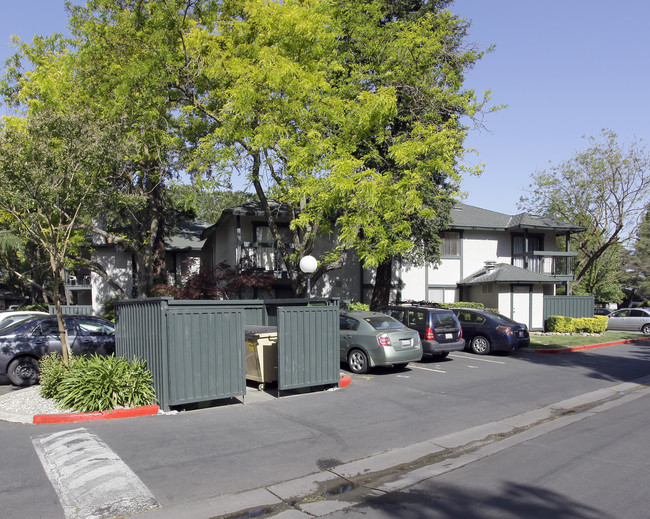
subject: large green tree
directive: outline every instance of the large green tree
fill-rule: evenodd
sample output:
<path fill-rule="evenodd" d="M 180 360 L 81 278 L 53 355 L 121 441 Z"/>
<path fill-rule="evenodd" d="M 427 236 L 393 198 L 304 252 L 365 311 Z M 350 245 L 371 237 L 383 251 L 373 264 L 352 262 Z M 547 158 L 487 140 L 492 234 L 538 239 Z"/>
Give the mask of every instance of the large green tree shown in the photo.
<path fill-rule="evenodd" d="M 535 173 L 527 195 L 520 201 L 520 207 L 586 227 L 587 231 L 571 235 L 571 248 L 579 253 L 575 270 L 580 292 L 594 295 L 601 301 L 617 300 L 610 289 L 601 294 L 599 287 L 610 287 L 618 281 L 618 274 L 622 269 L 622 255 L 615 250 L 619 247 L 628 245 L 647 205 L 650 193 L 650 156 L 646 148 L 635 140 L 625 147 L 614 132 L 603 130 L 601 138 L 589 137 L 587 149 L 577 153 L 570 159 L 545 171 Z"/>
<path fill-rule="evenodd" d="M 337 4 L 315 0 L 278 2 L 251 0 L 242 2 L 225 2 L 212 27 L 198 27 L 185 40 L 193 82 L 186 95 L 200 116 L 198 123 L 203 131 L 199 158 L 235 164 L 246 172 L 263 207 L 297 294 L 305 293 L 305 279 L 297 268 L 301 256 L 312 253 L 316 236 L 336 233 L 336 246 L 322 257 L 313 279 L 340 266 L 345 254 L 354 250 L 365 267 L 375 267 L 394 255 L 409 254 L 414 250 L 413 222 L 421 220 L 433 222 L 442 204 L 424 205 L 424 192 L 436 192 L 429 200 L 445 199 L 455 192 L 459 174 L 456 161 L 462 154 L 465 129 L 460 122 L 461 115 L 473 115 L 480 107 L 472 91 L 462 90 L 462 70 L 474 63 L 480 54 L 461 45 L 466 24 L 444 9 L 434 9 L 420 17 L 398 16 L 389 2 L 353 1 Z M 282 201 L 293 212 L 291 248 L 283 243 L 269 200 Z"/>
<path fill-rule="evenodd" d="M 21 44 L 5 78 L 4 93 L 9 103 L 24 111 L 36 110 L 43 106 L 59 111 L 92 113 L 97 120 L 121 129 L 121 133 L 115 135 L 116 145 L 123 149 L 122 159 L 104 193 L 104 204 L 98 208 L 94 222 L 86 222 L 87 231 L 103 237 L 106 243 L 115 245 L 131 253 L 135 263 L 135 294 L 144 297 L 152 284 L 165 278 L 165 221 L 169 213 L 167 184 L 179 172 L 184 143 L 175 126 L 180 94 L 174 88 L 181 73 L 183 58 L 181 34 L 190 23 L 187 12 L 194 2 L 181 0 L 165 2 L 123 2 L 112 0 L 90 0 L 83 5 L 69 4 L 71 37 L 52 36 Z M 88 264 L 90 268 L 106 278 L 106 272 L 97 264 Z"/>

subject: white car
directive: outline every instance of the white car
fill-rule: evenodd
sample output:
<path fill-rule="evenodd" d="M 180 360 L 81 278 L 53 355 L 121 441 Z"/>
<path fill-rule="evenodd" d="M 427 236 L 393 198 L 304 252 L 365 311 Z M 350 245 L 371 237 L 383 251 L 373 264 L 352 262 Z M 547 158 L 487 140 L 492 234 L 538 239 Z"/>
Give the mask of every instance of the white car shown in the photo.
<path fill-rule="evenodd" d="M 650 310 L 646 308 L 624 308 L 611 313 L 608 317 L 608 321 L 607 330 L 613 330 L 638 331 L 650 336 Z"/>
<path fill-rule="evenodd" d="M 51 315 L 45 312 L 35 311 L 30 311 L 26 310 L 24 311 L 8 311 L 0 312 L 0 329 L 4 328 L 12 324 L 32 317 L 46 316 Z"/>

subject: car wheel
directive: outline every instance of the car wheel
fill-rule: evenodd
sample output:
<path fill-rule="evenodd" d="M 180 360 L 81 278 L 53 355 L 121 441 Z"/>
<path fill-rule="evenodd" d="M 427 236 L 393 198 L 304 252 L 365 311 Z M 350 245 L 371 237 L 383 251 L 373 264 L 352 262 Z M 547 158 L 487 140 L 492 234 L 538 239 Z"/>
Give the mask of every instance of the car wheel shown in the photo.
<path fill-rule="evenodd" d="M 408 365 L 410 363 L 396 363 L 398 364 L 394 364 L 393 367 L 398 370 L 405 369 Z"/>
<path fill-rule="evenodd" d="M 362 374 L 367 373 L 369 367 L 369 363 L 367 355 L 362 350 L 356 349 L 349 353 L 348 358 L 348 366 L 350 370 L 354 373 L 358 374 Z"/>
<path fill-rule="evenodd" d="M 641 331 L 643 334 L 650 335 L 650 323 L 643 325 Z"/>
<path fill-rule="evenodd" d="M 14 360 L 9 364 L 7 371 L 7 375 L 12 384 L 22 387 L 34 385 L 38 382 L 40 374 L 38 361 L 31 357 L 21 357 Z"/>
<path fill-rule="evenodd" d="M 473 352 L 480 355 L 484 355 L 490 352 L 491 348 L 490 341 L 486 337 L 482 336 L 476 336 L 472 339 L 470 347 Z"/>
<path fill-rule="evenodd" d="M 446 358 L 449 354 L 449 352 L 439 352 L 433 354 L 434 358 L 441 359 L 442 359 Z"/>

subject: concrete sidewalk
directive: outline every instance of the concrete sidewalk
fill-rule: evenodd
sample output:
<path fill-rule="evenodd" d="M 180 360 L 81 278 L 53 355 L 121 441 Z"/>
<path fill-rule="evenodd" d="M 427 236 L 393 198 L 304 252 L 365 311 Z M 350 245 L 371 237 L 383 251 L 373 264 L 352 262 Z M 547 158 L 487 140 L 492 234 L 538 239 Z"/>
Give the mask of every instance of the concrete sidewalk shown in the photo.
<path fill-rule="evenodd" d="M 435 476 L 458 468 L 521 443 L 553 431 L 630 401 L 650 394 L 650 375 L 630 382 L 621 383 L 513 416 L 354 461 L 296 479 L 265 487 L 147 512 L 136 516 L 148 519 L 203 519 L 221 517 L 273 517 L 277 519 L 320 517 L 355 505 L 370 497 L 398 491 Z"/>

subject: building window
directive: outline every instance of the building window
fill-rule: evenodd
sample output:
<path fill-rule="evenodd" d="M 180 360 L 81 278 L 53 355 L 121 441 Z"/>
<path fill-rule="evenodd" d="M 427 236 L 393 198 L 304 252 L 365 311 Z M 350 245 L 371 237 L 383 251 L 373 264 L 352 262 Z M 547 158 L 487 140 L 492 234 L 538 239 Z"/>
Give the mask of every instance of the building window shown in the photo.
<path fill-rule="evenodd" d="M 537 272 L 542 272 L 542 258 L 539 256 L 534 256 L 533 251 L 543 251 L 543 235 L 513 235 L 512 240 L 512 265 L 518 267 Z"/>
<path fill-rule="evenodd" d="M 442 235 L 442 251 L 441 249 L 442 256 L 460 256 L 460 232 L 444 232 Z"/>

